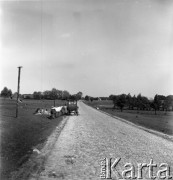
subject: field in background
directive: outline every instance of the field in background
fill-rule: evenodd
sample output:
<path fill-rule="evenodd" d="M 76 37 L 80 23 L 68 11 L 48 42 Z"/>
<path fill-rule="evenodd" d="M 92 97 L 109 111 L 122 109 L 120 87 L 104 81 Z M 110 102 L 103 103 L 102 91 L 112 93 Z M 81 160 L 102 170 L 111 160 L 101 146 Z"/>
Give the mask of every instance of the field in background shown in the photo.
<path fill-rule="evenodd" d="M 45 116 L 35 115 L 33 114 L 37 108 L 45 108 L 50 109 L 54 102 L 51 100 L 43 100 L 45 101 L 37 100 L 23 100 L 23 102 L 19 104 L 19 117 L 15 119 L 15 111 L 16 103 L 14 100 L 4 99 L 0 99 L 0 117 L 1 147 L 1 173 L 2 179 L 7 179 L 7 177 L 11 172 L 15 170 L 23 164 L 29 157 L 32 152 L 34 147 L 40 150 L 43 146 L 43 145 L 47 138 L 53 131 L 62 119 L 61 117 L 54 119 L 50 119 Z M 65 101 L 56 100 L 56 106 L 65 104 Z"/>
<path fill-rule="evenodd" d="M 95 108 L 97 107 L 102 110 L 112 115 L 117 116 L 124 119 L 141 126 L 158 131 L 169 135 L 173 135 L 173 112 L 171 111 L 165 113 L 164 111 L 157 111 L 157 115 L 156 116 L 154 111 L 148 111 L 138 110 L 140 111 L 134 110 L 130 110 L 126 109 L 121 112 L 117 109 L 113 109 L 113 102 L 110 100 L 105 100 L 103 101 L 95 101 L 91 102 L 85 101 L 86 103 L 87 104 Z"/>

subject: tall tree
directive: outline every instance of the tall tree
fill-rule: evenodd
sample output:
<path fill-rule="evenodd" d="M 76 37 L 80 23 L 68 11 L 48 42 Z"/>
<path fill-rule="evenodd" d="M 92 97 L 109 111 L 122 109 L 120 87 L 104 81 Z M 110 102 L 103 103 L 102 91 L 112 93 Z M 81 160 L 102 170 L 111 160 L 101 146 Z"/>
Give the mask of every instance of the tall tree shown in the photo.
<path fill-rule="evenodd" d="M 44 99 L 51 99 L 51 91 L 47 90 L 43 92 L 43 95 Z"/>
<path fill-rule="evenodd" d="M 159 100 L 158 95 L 156 94 L 152 103 L 151 102 L 151 106 L 155 111 L 155 116 L 157 114 L 156 111 L 160 109 L 159 108 L 161 104 Z"/>
<path fill-rule="evenodd" d="M 120 94 L 122 95 L 118 96 L 116 104 L 117 104 L 117 105 L 121 110 L 122 113 L 124 107 L 126 103 L 126 95 L 124 94 Z"/>
<path fill-rule="evenodd" d="M 138 110 L 142 108 L 142 97 L 141 93 L 139 94 L 138 94 L 136 103 L 137 107 L 137 111 Z"/>
<path fill-rule="evenodd" d="M 133 110 L 135 106 L 136 108 L 137 106 L 137 99 L 135 95 L 132 97 L 131 106 Z"/>
<path fill-rule="evenodd" d="M 90 99 L 90 98 L 87 94 L 85 97 L 86 102 L 87 101 L 91 100 Z"/>
<path fill-rule="evenodd" d="M 65 100 L 69 99 L 70 97 L 70 93 L 68 91 L 64 90 L 62 93 L 62 99 Z"/>
<path fill-rule="evenodd" d="M 126 97 L 126 101 L 127 105 L 129 107 L 129 111 L 131 109 L 132 105 L 132 98 L 130 92 Z"/>
<path fill-rule="evenodd" d="M 171 109 L 172 111 L 173 109 L 173 95 L 168 95 L 170 96 L 167 96 L 164 102 L 164 107 L 166 110 L 166 111 Z"/>
<path fill-rule="evenodd" d="M 12 92 L 11 89 L 9 89 L 6 87 L 5 86 L 1 92 L 1 96 L 4 97 L 11 97 L 12 96 Z"/>
<path fill-rule="evenodd" d="M 56 88 L 52 88 L 51 93 L 51 98 L 54 102 L 54 108 L 56 106 L 55 101 L 58 97 L 58 90 Z"/>
<path fill-rule="evenodd" d="M 33 94 L 33 98 L 36 99 L 41 99 L 42 97 L 42 93 L 40 92 L 35 91 Z"/>
<path fill-rule="evenodd" d="M 80 100 L 82 97 L 83 93 L 81 92 L 79 92 L 76 94 L 77 100 Z"/>
<path fill-rule="evenodd" d="M 143 110 L 147 109 L 147 111 L 150 107 L 150 102 L 147 97 L 143 96 L 142 97 L 141 101 L 142 99 L 141 103 L 142 102 L 141 106 Z"/>
<path fill-rule="evenodd" d="M 112 99 L 114 106 L 113 108 L 115 109 L 116 108 L 118 96 L 114 95 L 110 95 L 112 96 L 108 96 Z"/>
<path fill-rule="evenodd" d="M 113 97 L 116 95 L 111 94 L 109 97 L 110 100 L 113 100 Z"/>
<path fill-rule="evenodd" d="M 56 88 L 52 88 L 51 93 L 51 99 L 55 100 L 56 99 L 58 98 L 58 92 Z"/>
<path fill-rule="evenodd" d="M 73 100 L 77 100 L 77 98 L 76 94 L 72 94 L 74 95 L 70 95 L 70 99 Z"/>

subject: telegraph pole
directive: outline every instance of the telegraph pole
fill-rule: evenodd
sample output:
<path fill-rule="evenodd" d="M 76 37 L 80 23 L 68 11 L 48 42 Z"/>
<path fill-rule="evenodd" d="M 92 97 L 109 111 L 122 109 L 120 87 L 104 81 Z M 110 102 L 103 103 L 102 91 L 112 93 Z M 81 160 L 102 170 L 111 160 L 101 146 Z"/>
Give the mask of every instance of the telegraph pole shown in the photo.
<path fill-rule="evenodd" d="M 20 91 L 20 75 L 22 66 L 19 66 L 18 69 L 18 80 L 17 93 L 16 107 L 16 119 L 18 116 L 18 105 L 19 101 L 18 103 Z"/>

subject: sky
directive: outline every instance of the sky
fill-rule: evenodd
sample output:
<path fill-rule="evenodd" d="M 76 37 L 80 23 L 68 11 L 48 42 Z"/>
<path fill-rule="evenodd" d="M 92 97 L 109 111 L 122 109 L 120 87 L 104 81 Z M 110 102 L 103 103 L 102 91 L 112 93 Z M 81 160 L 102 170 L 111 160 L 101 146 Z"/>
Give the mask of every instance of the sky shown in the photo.
<path fill-rule="evenodd" d="M 130 93 L 132 95 L 137 95 L 140 93 L 145 96 L 152 97 L 156 94 L 168 95 L 173 94 L 173 73 L 172 69 L 173 65 L 173 0 L 68 0 L 36 1 L 12 1 L 0 1 L 0 91 L 6 86 L 16 93 L 17 89 L 18 66 L 22 66 L 20 90 L 22 94 L 48 90 L 55 88 L 61 90 L 67 90 L 72 94 L 81 91 L 84 95 L 97 96 L 107 96 L 114 94 Z"/>

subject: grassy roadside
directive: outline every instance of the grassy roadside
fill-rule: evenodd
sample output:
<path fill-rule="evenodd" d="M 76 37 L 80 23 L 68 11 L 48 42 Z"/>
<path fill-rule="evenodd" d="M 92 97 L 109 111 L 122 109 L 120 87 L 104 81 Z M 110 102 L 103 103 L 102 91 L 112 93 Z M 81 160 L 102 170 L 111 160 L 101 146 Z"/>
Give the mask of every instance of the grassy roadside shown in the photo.
<path fill-rule="evenodd" d="M 156 131 L 164 133 L 164 134 L 173 135 L 173 112 L 167 112 L 165 115 L 165 112 L 161 111 L 157 112 L 157 115 L 154 114 L 154 111 L 147 111 L 127 110 L 127 109 L 122 112 L 119 112 L 121 111 L 117 109 L 113 109 L 113 105 L 112 101 L 108 101 L 97 101 L 89 102 L 85 101 L 85 103 L 92 107 L 97 108 L 97 107 L 101 110 L 114 116 L 116 116 L 124 119 L 135 124 L 142 126 L 149 129 L 156 130 Z"/>
<path fill-rule="evenodd" d="M 64 118 L 60 117 L 55 119 L 50 119 L 45 116 L 41 116 L 37 115 L 37 116 L 33 114 L 37 108 L 49 108 L 53 105 L 53 101 L 48 100 L 43 102 L 38 100 L 24 100 L 19 106 L 19 117 L 15 119 L 15 101 L 7 99 L 1 99 L 0 103 L 0 107 L 1 113 L 0 111 L 1 119 L 0 123 L 1 137 L 1 179 L 8 179 L 10 172 L 17 170 L 23 163 L 27 161 L 30 156 L 33 152 L 33 148 L 37 148 L 39 150 L 42 148 L 47 139 L 56 127 L 62 120 Z M 55 105 L 61 105 L 65 103 L 64 101 L 57 101 Z"/>

